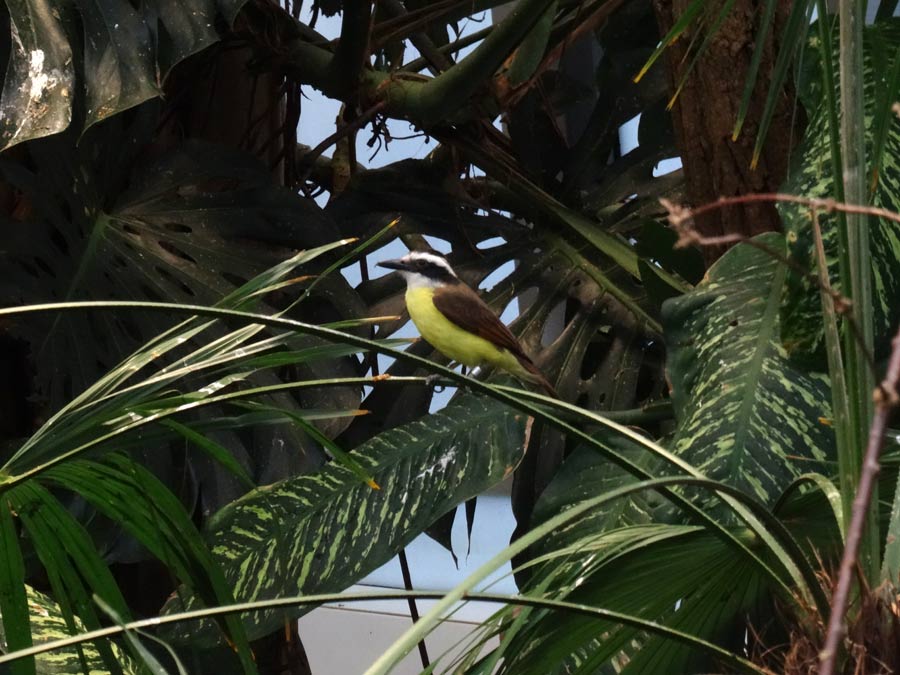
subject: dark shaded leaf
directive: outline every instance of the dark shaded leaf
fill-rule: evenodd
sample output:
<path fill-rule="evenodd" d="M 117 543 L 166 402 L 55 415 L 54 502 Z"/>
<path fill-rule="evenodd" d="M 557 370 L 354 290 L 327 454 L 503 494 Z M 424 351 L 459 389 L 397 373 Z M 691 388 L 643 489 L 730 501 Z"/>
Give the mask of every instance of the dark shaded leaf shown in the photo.
<path fill-rule="evenodd" d="M 152 29 L 155 29 L 156 46 L 160 79 L 164 81 L 173 67 L 186 58 L 218 41 L 219 35 L 215 28 L 215 22 L 217 17 L 215 0 L 193 0 L 187 3 L 176 0 L 150 0 L 145 5 L 145 15 Z M 231 17 L 228 24 L 234 21 Z"/>
<path fill-rule="evenodd" d="M 0 103 L 0 149 L 28 140 L 60 132 L 67 128 L 72 118 L 72 102 L 75 90 L 73 55 L 65 32 L 63 16 L 66 9 L 52 0 L 8 0 L 7 5 L 10 15 L 11 48 Z"/>
<path fill-rule="evenodd" d="M 74 0 L 80 12 L 84 29 L 84 83 L 86 94 L 85 128 L 160 94 L 156 74 L 156 55 L 151 33 L 143 18 L 129 3 L 116 0 Z"/>

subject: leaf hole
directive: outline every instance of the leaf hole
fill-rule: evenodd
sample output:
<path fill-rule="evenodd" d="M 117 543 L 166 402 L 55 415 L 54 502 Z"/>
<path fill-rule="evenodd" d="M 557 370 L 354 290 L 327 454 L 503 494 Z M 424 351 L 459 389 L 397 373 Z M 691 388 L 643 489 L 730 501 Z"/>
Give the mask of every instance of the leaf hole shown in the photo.
<path fill-rule="evenodd" d="M 159 240 L 158 245 L 164 250 L 173 256 L 180 259 L 193 264 L 196 264 L 196 260 L 191 256 L 170 242 L 163 240 Z"/>
<path fill-rule="evenodd" d="M 193 229 L 189 226 L 180 223 L 170 222 L 164 224 L 163 227 L 169 231 L 174 233 L 187 234 L 192 233 Z"/>
<path fill-rule="evenodd" d="M 592 340 L 588 345 L 582 358 L 579 375 L 584 380 L 590 379 L 600 368 L 609 349 L 610 345 L 608 341 L 604 340 Z"/>
<path fill-rule="evenodd" d="M 158 273 L 160 277 L 164 279 L 168 282 L 176 286 L 185 294 L 191 297 L 195 297 L 195 293 L 192 288 L 170 271 L 160 266 L 157 266 L 153 269 Z"/>
<path fill-rule="evenodd" d="M 156 302 L 160 302 L 164 301 L 161 295 L 154 289 L 145 283 L 141 283 L 139 287 L 142 295 L 148 300 Z"/>
<path fill-rule="evenodd" d="M 35 257 L 33 259 L 36 266 L 46 275 L 50 277 L 55 279 L 57 276 L 52 267 L 47 264 L 43 259 Z M 38 276 L 42 276 L 39 272 Z"/>
<path fill-rule="evenodd" d="M 564 301 L 556 304 L 546 317 L 542 328 L 541 341 L 541 346 L 546 347 L 552 344 L 563 332 L 567 323 L 565 319 L 566 308 L 566 304 Z"/>
<path fill-rule="evenodd" d="M 40 278 L 41 275 L 37 268 L 36 268 L 25 260 L 21 260 L 17 262 L 22 269 L 30 276 L 34 278 Z"/>
<path fill-rule="evenodd" d="M 50 239 L 55 248 L 63 254 L 68 254 L 69 248 L 67 241 L 57 228 L 52 228 L 50 232 Z"/>

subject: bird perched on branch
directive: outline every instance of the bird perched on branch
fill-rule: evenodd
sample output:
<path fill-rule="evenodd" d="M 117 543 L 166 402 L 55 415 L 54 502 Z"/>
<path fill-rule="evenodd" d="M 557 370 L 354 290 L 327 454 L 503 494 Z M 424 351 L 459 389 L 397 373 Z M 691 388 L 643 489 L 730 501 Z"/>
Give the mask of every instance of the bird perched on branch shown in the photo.
<path fill-rule="evenodd" d="M 423 337 L 442 354 L 462 364 L 473 367 L 484 364 L 492 365 L 508 372 L 522 380 L 539 385 L 552 396 L 557 396 L 553 387 L 524 351 L 516 338 L 483 301 L 476 292 L 460 280 L 445 258 L 434 252 L 413 251 L 402 258 L 378 263 L 382 267 L 399 271 L 407 281 L 406 303 L 411 319 Z"/>

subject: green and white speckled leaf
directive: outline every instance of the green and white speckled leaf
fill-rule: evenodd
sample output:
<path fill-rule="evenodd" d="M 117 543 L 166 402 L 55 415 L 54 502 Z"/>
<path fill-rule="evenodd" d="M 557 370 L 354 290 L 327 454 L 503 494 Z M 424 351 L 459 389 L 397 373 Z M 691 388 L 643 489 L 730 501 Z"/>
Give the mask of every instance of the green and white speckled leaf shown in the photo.
<path fill-rule="evenodd" d="M 48 596 L 37 591 L 30 586 L 26 586 L 33 640 L 36 645 L 68 637 L 71 635 L 58 605 Z M 81 660 L 75 646 L 35 656 L 36 672 L 40 675 L 75 675 L 83 672 Z M 85 659 L 92 675 L 103 675 L 108 672 L 99 653 L 91 642 L 81 644 Z M 124 675 L 129 675 L 141 672 L 126 654 L 113 643 L 112 649 Z M 0 653 L 7 653 L 2 623 L 0 618 Z M 84 629 L 80 621 L 76 619 L 80 631 Z"/>
<path fill-rule="evenodd" d="M 809 118 L 806 134 L 795 155 L 790 177 L 781 191 L 807 197 L 834 198 L 834 170 L 831 161 L 827 103 L 822 93 L 818 40 L 816 36 L 806 51 L 806 58 L 812 60 L 801 79 L 801 96 Z M 894 330 L 900 304 L 900 224 L 872 217 L 870 221 L 874 305 L 873 312 L 876 351 L 884 353 Z M 790 271 L 788 279 L 783 317 L 782 340 L 791 355 L 803 361 L 824 364 L 824 339 L 819 293 L 810 279 L 796 271 Z M 871 164 L 876 130 L 876 100 L 887 106 L 900 98 L 900 90 L 885 96 L 886 74 L 900 47 L 900 20 L 891 20 L 865 27 L 864 81 L 867 157 Z M 877 186 L 871 203 L 894 211 L 900 210 L 900 120 L 890 112 Z M 808 208 L 795 204 L 780 204 L 779 208 L 790 246 L 790 255 L 800 268 L 815 273 L 816 265 L 813 249 L 812 231 Z M 819 216 L 832 283 L 839 290 L 836 215 L 823 213 Z M 833 42 L 836 51 L 838 41 L 835 35 Z M 836 52 L 834 72 L 838 72 Z"/>
<path fill-rule="evenodd" d="M 711 478 L 739 487 L 770 505 L 793 479 L 801 473 L 824 470 L 820 462 L 834 455 L 833 431 L 819 420 L 830 416 L 829 384 L 825 375 L 807 373 L 793 365 L 780 342 L 779 310 L 786 276 L 785 267 L 765 252 L 744 243 L 730 250 L 709 270 L 706 279 L 693 291 L 663 304 L 663 321 L 669 350 L 668 371 L 678 424 L 671 448 Z M 783 253 L 785 245 L 781 234 L 760 235 L 755 241 Z"/>
<path fill-rule="evenodd" d="M 333 462 L 316 474 L 296 477 L 257 489 L 218 512 L 210 522 L 208 537 L 211 549 L 233 587 L 237 602 L 296 595 L 339 591 L 376 569 L 449 509 L 504 479 L 517 465 L 525 452 L 526 417 L 491 399 L 472 395 L 459 395 L 446 409 L 376 436 L 355 450 L 353 455 L 381 488 L 375 491 L 345 467 Z M 254 613 L 245 617 L 248 634 L 253 639 L 273 632 L 289 617 L 300 616 L 302 608 Z M 184 609 L 180 600 L 168 602 L 163 613 L 174 613 Z M 178 637 L 186 638 L 199 629 L 196 624 L 182 627 Z"/>

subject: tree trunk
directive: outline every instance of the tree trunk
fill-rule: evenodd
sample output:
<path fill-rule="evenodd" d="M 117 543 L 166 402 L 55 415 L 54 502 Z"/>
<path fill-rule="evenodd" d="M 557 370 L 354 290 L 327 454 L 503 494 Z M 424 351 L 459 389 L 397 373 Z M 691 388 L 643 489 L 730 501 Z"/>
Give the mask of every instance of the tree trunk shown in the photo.
<path fill-rule="evenodd" d="M 801 125 L 796 123 L 793 86 L 790 82 L 781 92 L 757 167 L 751 168 L 754 144 L 779 47 L 779 43 L 791 4 L 790 0 L 778 0 L 774 23 L 768 33 L 751 104 L 740 136 L 735 142 L 732 137 L 764 6 L 763 0 L 736 0 L 733 8 L 691 73 L 672 110 L 676 141 L 683 161 L 687 196 L 691 206 L 701 205 L 725 196 L 777 191 L 786 177 L 791 149 L 801 135 Z M 767 231 L 779 231 L 781 226 L 774 204 L 756 203 L 735 206 L 715 211 L 698 218 L 696 228 L 704 236 L 735 234 L 750 236 Z M 673 94 L 691 60 L 688 50 L 698 28 L 693 26 L 665 52 L 670 90 Z M 690 0 L 653 0 L 661 35 L 665 35 L 689 5 Z M 719 257 L 728 247 L 708 247 L 703 253 L 708 264 Z"/>

